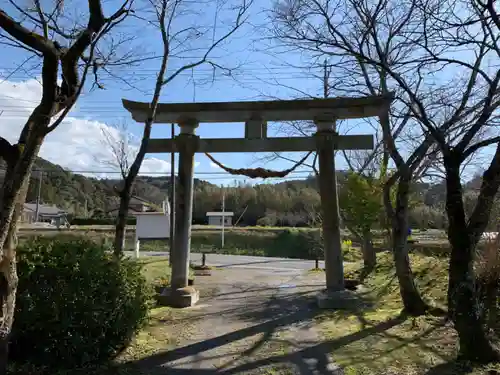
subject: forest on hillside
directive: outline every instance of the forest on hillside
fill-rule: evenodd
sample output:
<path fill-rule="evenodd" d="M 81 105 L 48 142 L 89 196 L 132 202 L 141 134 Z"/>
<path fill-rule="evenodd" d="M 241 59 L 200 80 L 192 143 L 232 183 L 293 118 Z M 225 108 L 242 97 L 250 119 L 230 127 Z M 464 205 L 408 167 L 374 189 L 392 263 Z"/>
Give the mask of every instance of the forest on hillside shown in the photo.
<path fill-rule="evenodd" d="M 224 188 L 226 210 L 234 212 L 234 221 L 239 225 L 296 226 L 307 226 L 316 225 L 320 211 L 320 199 L 314 175 L 304 180 L 291 180 L 274 184 L 258 184 L 254 185 L 244 184 Z M 113 187 L 121 182 L 118 180 L 93 178 L 75 174 L 45 160 L 38 159 L 35 170 L 43 170 L 41 190 L 41 201 L 46 204 L 54 204 L 66 210 L 74 217 L 84 218 L 101 217 L 109 210 L 118 205 L 118 199 Z M 414 183 L 412 193 L 412 205 L 410 215 L 410 225 L 415 228 L 427 228 L 444 229 L 447 225 L 444 210 L 444 199 L 446 191 L 444 184 Z M 193 221 L 198 224 L 206 223 L 206 212 L 221 210 L 223 191 L 221 187 L 200 179 L 195 180 Z M 143 176 L 138 179 L 134 189 L 134 195 L 158 205 L 170 194 L 171 185 L 170 177 L 157 177 Z M 467 207 L 471 207 L 477 195 L 480 180 L 479 176 L 467 183 L 464 198 Z M 38 185 L 38 174 L 34 171 L 31 181 L 27 198 L 28 202 L 36 200 Z M 345 193 L 345 173 L 339 172 L 338 179 L 340 194 Z M 500 211 L 500 199 L 498 199 L 492 217 L 494 222 Z M 340 199 L 341 210 L 346 200 Z M 496 226 L 492 221 L 490 227 Z"/>

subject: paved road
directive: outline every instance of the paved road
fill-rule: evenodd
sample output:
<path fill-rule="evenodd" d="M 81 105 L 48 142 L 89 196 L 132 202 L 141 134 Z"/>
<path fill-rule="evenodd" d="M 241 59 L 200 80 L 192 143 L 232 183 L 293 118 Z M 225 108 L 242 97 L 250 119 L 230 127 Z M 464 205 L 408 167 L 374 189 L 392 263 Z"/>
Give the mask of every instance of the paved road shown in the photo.
<path fill-rule="evenodd" d="M 220 267 L 237 268 L 267 269 L 272 270 L 309 270 L 315 266 L 315 262 L 312 260 L 308 260 L 284 258 L 263 257 L 253 256 L 225 255 L 221 254 L 206 254 L 206 261 L 207 265 Z M 158 256 L 168 258 L 168 252 L 141 252 L 140 256 Z M 195 264 L 201 264 L 202 253 L 191 253 L 191 262 Z M 126 251 L 125 253 L 130 256 L 134 256 L 132 251 Z M 320 267 L 324 268 L 324 262 L 320 261 Z"/>

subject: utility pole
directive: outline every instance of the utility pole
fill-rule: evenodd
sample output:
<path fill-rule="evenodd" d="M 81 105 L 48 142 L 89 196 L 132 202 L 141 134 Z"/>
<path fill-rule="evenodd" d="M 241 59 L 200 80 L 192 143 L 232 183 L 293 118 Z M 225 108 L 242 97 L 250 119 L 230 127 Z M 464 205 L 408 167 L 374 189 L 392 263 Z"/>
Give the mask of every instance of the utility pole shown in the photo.
<path fill-rule="evenodd" d="M 221 248 L 224 248 L 224 238 L 225 230 L 224 232 L 225 226 L 225 191 L 223 187 L 222 196 L 222 221 L 221 240 Z"/>
<path fill-rule="evenodd" d="M 328 69 L 327 63 L 327 59 L 325 59 L 324 62 L 324 68 L 323 87 L 323 92 L 324 98 L 328 98 L 329 94 L 329 84 L 328 82 L 330 73 Z"/>
<path fill-rule="evenodd" d="M 169 253 L 169 264 L 172 265 L 172 251 L 174 246 L 175 228 L 175 210 L 176 206 L 175 201 L 176 203 L 175 197 L 176 193 L 175 166 L 175 154 L 173 150 L 171 152 L 171 183 L 170 206 L 170 230 Z M 175 125 L 173 122 L 171 125 L 171 137 L 173 141 L 175 134 Z"/>
<path fill-rule="evenodd" d="M 38 222 L 39 220 L 39 210 L 41 194 L 41 189 L 43 172 L 40 169 L 39 174 L 39 176 L 37 194 L 36 206 L 35 215 L 35 222 Z"/>

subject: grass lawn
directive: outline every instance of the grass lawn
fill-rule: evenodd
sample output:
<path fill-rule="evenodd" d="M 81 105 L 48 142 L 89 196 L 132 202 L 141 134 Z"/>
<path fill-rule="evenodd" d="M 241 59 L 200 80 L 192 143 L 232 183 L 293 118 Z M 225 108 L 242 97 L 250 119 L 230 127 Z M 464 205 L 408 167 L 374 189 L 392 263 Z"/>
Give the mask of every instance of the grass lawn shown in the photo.
<path fill-rule="evenodd" d="M 464 369 L 464 365 L 453 363 L 457 349 L 457 336 L 451 325 L 441 318 L 428 316 L 404 319 L 400 315 L 401 307 L 398 282 L 394 274 L 391 256 L 382 253 L 379 257 L 379 264 L 375 272 L 365 282 L 367 289 L 365 296 L 372 304 L 370 308 L 358 311 L 347 312 L 343 311 L 326 311 L 317 318 L 318 326 L 325 341 L 330 341 L 335 349 L 331 351 L 334 360 L 344 368 L 346 375 L 402 374 L 407 375 L 421 374 L 448 375 L 468 374 L 481 375 L 489 374 L 488 370 L 495 369 L 500 371 L 500 365 L 477 369 Z M 437 307 L 446 308 L 447 272 L 447 260 L 421 255 L 412 255 L 411 259 L 418 287 L 427 300 Z"/>
<path fill-rule="evenodd" d="M 162 257 L 143 257 L 137 260 L 142 266 L 143 273 L 147 281 L 152 283 L 156 280 L 160 278 L 169 278 L 171 271 L 168 260 L 166 260 Z"/>

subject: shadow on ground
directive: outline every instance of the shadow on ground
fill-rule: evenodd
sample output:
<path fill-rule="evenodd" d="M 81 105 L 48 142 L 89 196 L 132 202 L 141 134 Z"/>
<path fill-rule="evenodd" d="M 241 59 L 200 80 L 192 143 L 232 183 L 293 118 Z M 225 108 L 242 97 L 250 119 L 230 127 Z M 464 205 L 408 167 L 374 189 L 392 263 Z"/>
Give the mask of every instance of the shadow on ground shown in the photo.
<path fill-rule="evenodd" d="M 383 332 L 404 322 L 406 318 L 404 314 L 372 326 L 367 323 L 363 330 L 336 339 L 322 342 L 318 339 L 302 340 L 299 344 L 293 340 L 285 339 L 276 339 L 276 333 L 281 330 L 289 330 L 298 325 L 305 327 L 312 325 L 313 321 L 322 311 L 315 306 L 315 301 L 309 292 L 303 291 L 272 296 L 264 303 L 257 304 L 248 303 L 245 309 L 231 309 L 219 311 L 219 314 L 228 315 L 232 314 L 240 320 L 251 321 L 254 325 L 202 341 L 187 345 L 127 364 L 130 369 L 140 370 L 145 374 L 230 374 L 261 373 L 265 369 L 270 367 L 274 369 L 284 367 L 289 371 L 293 368 L 293 373 L 302 374 L 343 374 L 339 367 L 334 364 L 335 358 L 331 358 L 331 353 L 341 347 L 375 334 Z M 207 360 L 207 356 L 199 357 L 202 353 L 255 336 L 261 337 L 249 347 L 244 350 L 234 350 L 224 353 L 228 360 L 221 367 L 197 369 L 195 363 L 199 360 Z M 264 358 L 253 354 L 266 349 L 266 345 L 272 341 L 279 341 L 289 349 L 279 353 L 268 352 Z M 191 368 L 174 368 L 170 363 L 184 359 L 183 365 Z M 361 318 L 362 314 L 353 310 L 351 313 Z M 203 313 L 197 319 L 208 318 Z"/>
<path fill-rule="evenodd" d="M 342 374 L 335 367 L 331 367 L 330 353 L 340 347 L 374 334 L 379 333 L 403 322 L 405 317 L 399 317 L 341 338 L 323 343 L 289 354 L 274 356 L 247 363 L 228 369 L 201 370 L 185 369 L 175 369 L 169 368 L 168 363 L 172 360 L 197 354 L 201 351 L 220 345 L 224 345 L 228 340 L 237 340 L 246 336 L 261 332 L 267 333 L 266 337 L 270 336 L 270 331 L 278 322 L 271 324 L 264 323 L 247 330 L 238 331 L 231 334 L 184 347 L 150 357 L 129 365 L 146 371 L 151 374 L 208 374 L 212 373 L 227 374 L 238 374 L 248 372 L 270 365 L 294 364 L 299 374 Z M 257 345 L 249 351 L 241 355 L 250 355 L 252 351 L 257 350 Z M 263 345 L 261 340 L 258 345 Z"/>
<path fill-rule="evenodd" d="M 249 322 L 251 326 L 173 349 L 115 367 L 99 374 L 118 375 L 214 374 L 313 374 L 336 375 L 345 374 L 342 370 L 334 364 L 336 351 L 360 341 L 372 337 L 376 339 L 392 339 L 398 342 L 397 346 L 376 355 L 386 356 L 404 346 L 416 346 L 427 345 L 424 339 L 434 330 L 446 323 L 442 320 L 437 319 L 436 323 L 412 337 L 397 336 L 391 331 L 404 325 L 410 325 L 412 320 L 403 314 L 376 324 L 366 320 L 363 311 L 338 311 L 338 318 L 332 321 L 336 324 L 344 324 L 348 316 L 360 322 L 360 330 L 329 340 L 301 340 L 300 344 L 286 338 L 281 339 L 275 335 L 281 330 L 289 330 L 298 325 L 304 327 L 315 324 L 324 311 L 316 308 L 314 298 L 309 291 L 299 290 L 283 294 L 275 293 L 278 288 L 242 288 L 240 295 L 246 296 L 257 291 L 260 299 L 246 301 L 245 309 L 228 307 L 218 310 L 218 314 Z M 424 375 L 465 375 L 473 371 L 470 367 L 454 362 L 446 362 L 428 370 Z M 207 352 L 256 336 L 260 338 L 244 349 L 239 347 L 213 354 Z M 358 353 L 349 360 L 351 366 L 370 366 L 373 356 L 363 356 Z M 199 362 L 211 360 L 224 359 L 224 366 L 199 368 Z M 282 352 L 269 351 L 267 346 L 271 342 L 278 342 L 290 349 Z M 199 310 L 196 315 L 190 318 L 206 319 L 210 316 L 204 311 Z M 383 372 L 377 370 L 368 374 L 400 374 L 397 372 Z M 219 300 L 226 298 L 228 293 L 220 293 L 213 296 Z M 172 363 L 181 360 L 186 368 L 180 368 Z M 267 354 L 262 357 L 261 352 Z"/>

